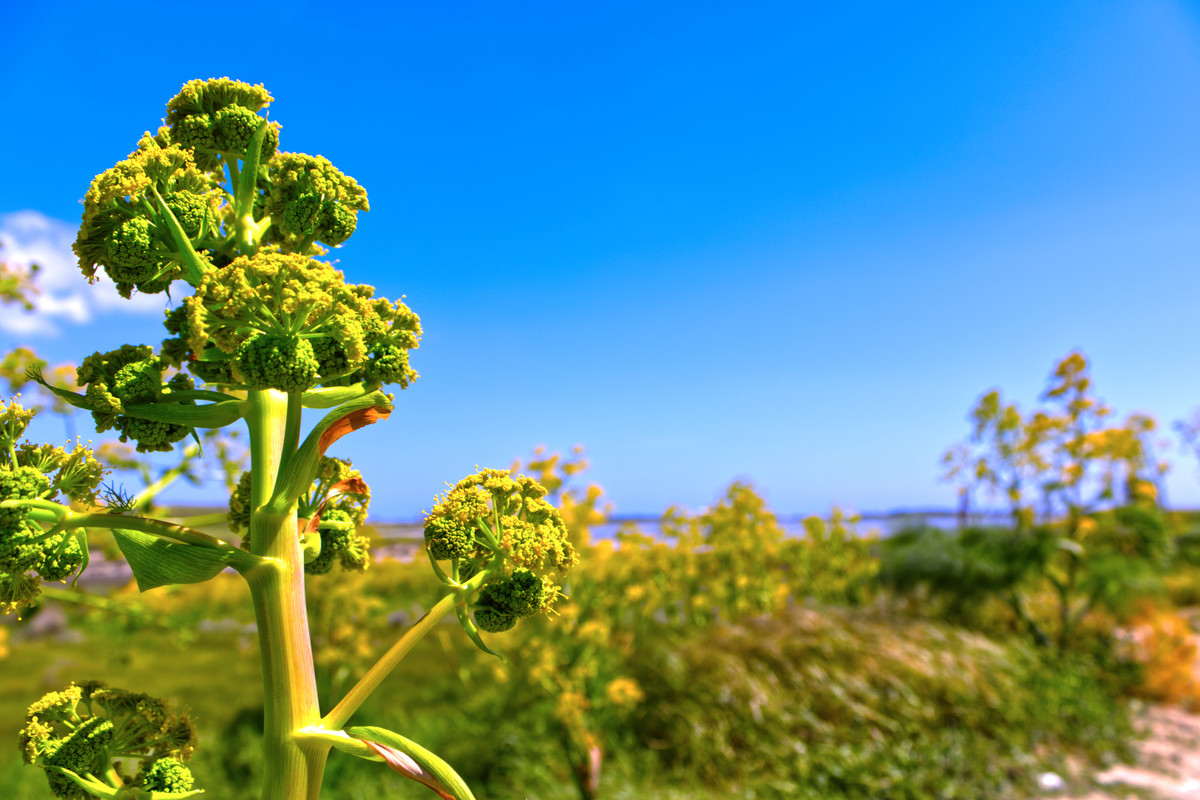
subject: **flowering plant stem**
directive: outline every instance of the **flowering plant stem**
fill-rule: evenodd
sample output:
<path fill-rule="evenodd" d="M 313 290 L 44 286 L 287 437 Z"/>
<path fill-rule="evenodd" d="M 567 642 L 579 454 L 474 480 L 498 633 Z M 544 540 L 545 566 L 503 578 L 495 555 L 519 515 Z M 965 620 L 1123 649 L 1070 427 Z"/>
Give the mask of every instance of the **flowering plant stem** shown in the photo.
<path fill-rule="evenodd" d="M 305 600 L 303 555 L 297 534 L 295 505 L 283 514 L 267 508 L 286 446 L 294 450 L 299 437 L 299 414 L 289 413 L 289 397 L 278 390 L 250 390 L 247 420 L 250 431 L 253 511 L 251 517 L 252 552 L 266 560 L 243 574 L 249 584 L 257 622 L 264 681 L 264 800 L 283 800 L 287 798 L 317 798 L 327 749 L 298 744 L 292 732 L 316 722 L 320 716 Z"/>

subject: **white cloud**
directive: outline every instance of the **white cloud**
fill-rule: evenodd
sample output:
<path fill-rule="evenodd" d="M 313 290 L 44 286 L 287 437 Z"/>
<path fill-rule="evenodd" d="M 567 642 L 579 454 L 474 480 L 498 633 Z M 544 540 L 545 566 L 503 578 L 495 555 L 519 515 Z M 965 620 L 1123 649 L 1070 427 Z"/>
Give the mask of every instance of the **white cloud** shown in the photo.
<path fill-rule="evenodd" d="M 61 323 L 80 325 L 90 322 L 97 313 L 116 311 L 135 314 L 160 314 L 166 305 L 165 296 L 135 294 L 130 301 L 120 297 L 113 282 L 101 274 L 97 283 L 89 285 L 79 268 L 71 247 L 77 232 L 77 225 L 53 218 L 32 209 L 0 215 L 0 260 L 14 266 L 38 264 L 41 268 L 36 277 L 36 284 L 40 291 L 32 297 L 35 307 L 31 313 L 10 305 L 0 312 L 0 330 L 23 336 L 51 336 L 59 334 Z"/>

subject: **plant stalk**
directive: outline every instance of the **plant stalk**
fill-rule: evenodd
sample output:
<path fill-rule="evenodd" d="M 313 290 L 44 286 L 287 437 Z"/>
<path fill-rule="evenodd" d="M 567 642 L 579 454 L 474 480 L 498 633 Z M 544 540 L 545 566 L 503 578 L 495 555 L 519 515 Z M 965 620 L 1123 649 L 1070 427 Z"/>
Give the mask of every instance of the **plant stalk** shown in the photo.
<path fill-rule="evenodd" d="M 454 592 L 446 595 L 400 637 L 379 660 L 320 722 L 321 727 L 333 730 L 341 729 L 354 713 L 377 688 L 419 640 L 429 633 L 440 620 L 450 613 L 461 599 L 460 593 Z"/>
<path fill-rule="evenodd" d="M 286 800 L 315 799 L 318 795 L 327 748 L 299 744 L 294 732 L 318 722 L 320 714 L 305 600 L 303 553 L 299 544 L 294 504 L 283 513 L 264 508 L 273 492 L 285 444 L 297 441 L 298 433 L 288 429 L 300 421 L 288 415 L 288 396 L 273 390 L 253 390 L 249 392 L 250 411 L 247 415 L 251 441 L 252 477 L 251 551 L 266 561 L 243 573 L 249 585 L 257 619 L 264 684 L 264 779 L 261 800 Z"/>
<path fill-rule="evenodd" d="M 461 604 L 465 604 L 503 564 L 503 557 L 498 554 L 486 568 L 449 594 L 442 597 L 433 607 L 405 632 L 321 721 L 321 727 L 334 730 L 342 728 L 354 713 L 379 686 L 419 640 L 429 633 L 444 617 Z"/>

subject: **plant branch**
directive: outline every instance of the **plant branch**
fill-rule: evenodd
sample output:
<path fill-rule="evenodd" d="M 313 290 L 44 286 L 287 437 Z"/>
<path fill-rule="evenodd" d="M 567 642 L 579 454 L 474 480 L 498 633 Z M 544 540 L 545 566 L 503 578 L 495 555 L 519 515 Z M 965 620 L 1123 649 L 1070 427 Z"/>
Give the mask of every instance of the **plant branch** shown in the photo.
<path fill-rule="evenodd" d="M 134 530 L 185 544 L 216 549 L 246 557 L 236 559 L 233 565 L 248 569 L 258 564 L 261 560 L 225 541 L 185 526 L 153 518 L 106 513 L 74 513 L 61 520 L 58 524 L 62 529 L 91 528 Z"/>
<path fill-rule="evenodd" d="M 424 616 L 408 629 L 325 717 L 321 720 L 320 725 L 328 729 L 340 729 L 362 705 L 411 650 L 414 645 L 427 634 L 447 615 L 451 612 L 464 596 L 462 592 L 453 592 L 446 595 L 433 606 Z M 464 590 L 475 591 L 484 581 L 476 579 L 486 577 L 486 573 L 482 573 L 463 586 Z"/>

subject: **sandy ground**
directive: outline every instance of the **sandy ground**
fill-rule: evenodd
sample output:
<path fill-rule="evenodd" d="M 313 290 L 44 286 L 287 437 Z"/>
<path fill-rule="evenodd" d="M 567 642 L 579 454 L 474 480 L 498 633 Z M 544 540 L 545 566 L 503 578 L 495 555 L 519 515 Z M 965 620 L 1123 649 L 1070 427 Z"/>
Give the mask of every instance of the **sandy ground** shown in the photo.
<path fill-rule="evenodd" d="M 1093 789 L 1084 793 L 1074 793 L 1062 790 L 1042 795 L 1045 800 L 1200 800 L 1200 714 L 1190 713 L 1180 708 L 1149 705 L 1138 711 L 1136 722 L 1144 737 L 1135 744 L 1136 763 L 1116 766 L 1092 777 Z M 1179 612 L 1189 621 L 1192 631 L 1200 631 L 1200 607 Z M 1200 646 L 1193 667 L 1194 674 L 1200 681 Z M 1193 634 L 1193 640 L 1200 645 L 1200 635 Z"/>
<path fill-rule="evenodd" d="M 1136 744 L 1137 764 L 1116 766 L 1094 776 L 1098 788 L 1085 794 L 1074 794 L 1063 792 L 1048 793 L 1043 797 L 1061 800 L 1122 800 L 1150 798 L 1157 800 L 1195 800 L 1200 797 L 1200 716 L 1175 708 L 1149 706 L 1140 712 L 1138 722 L 1146 737 Z"/>

